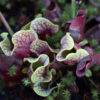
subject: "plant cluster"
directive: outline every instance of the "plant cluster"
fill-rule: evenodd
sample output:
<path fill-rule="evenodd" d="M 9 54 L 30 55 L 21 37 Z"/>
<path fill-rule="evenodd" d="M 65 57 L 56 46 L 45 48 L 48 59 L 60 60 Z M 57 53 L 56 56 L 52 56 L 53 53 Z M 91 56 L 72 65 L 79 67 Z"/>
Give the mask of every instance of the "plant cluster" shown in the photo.
<path fill-rule="evenodd" d="M 62 78 L 62 82 L 57 84 L 57 86 L 55 85 L 56 83 L 62 75 L 61 75 L 63 70 L 66 70 L 65 73 L 67 72 L 67 67 L 76 66 L 76 73 L 77 77 L 82 77 L 85 75 L 89 68 L 95 64 L 100 66 L 99 57 L 100 59 L 100 54 L 94 54 L 91 48 L 85 46 L 83 38 L 84 37 L 83 28 L 83 24 L 86 16 L 86 12 L 83 10 L 79 10 L 75 18 L 71 20 L 66 22 L 66 23 L 70 23 L 69 30 L 61 39 L 60 42 L 60 47 L 59 49 L 55 49 L 49 45 L 47 41 L 46 40 L 46 35 L 51 36 L 55 34 L 59 31 L 59 27 L 57 24 L 53 24 L 52 22 L 47 19 L 42 17 L 36 18 L 32 21 L 28 28 L 24 27 L 19 31 L 15 33 L 12 37 L 12 42 L 8 37 L 8 33 L 2 33 L 1 36 L 3 39 L 0 43 L 1 50 L 5 54 L 1 54 L 0 57 L 1 61 L 0 66 L 0 71 L 2 79 L 4 82 L 11 86 L 14 82 L 19 80 L 26 75 L 27 81 L 25 78 L 24 83 L 26 85 L 30 85 L 36 94 L 37 94 L 43 97 L 47 97 L 54 89 L 57 89 L 59 95 L 60 88 L 65 88 L 70 85 L 73 84 L 74 80 L 72 76 L 72 80 L 69 73 L 69 76 L 65 76 L 70 78 L 69 81 L 64 78 Z M 61 89 L 65 92 L 64 93 L 69 95 L 68 91 Z"/>
<path fill-rule="evenodd" d="M 44 18 L 40 15 L 39 15 L 33 20 L 23 27 L 18 31 L 12 35 L 11 40 L 9 34 L 5 32 L 0 34 L 1 38 L 3 39 L 0 43 L 1 52 L 0 57 L 0 77 L 6 85 L 10 86 L 14 86 L 18 82 L 22 81 L 25 86 L 30 86 L 36 94 L 42 97 L 48 97 L 48 100 L 53 100 L 55 97 L 55 100 L 59 100 L 63 98 L 65 100 L 70 100 L 71 94 L 76 93 L 79 91 L 75 81 L 77 76 L 78 77 L 80 78 L 84 76 L 88 77 L 92 77 L 92 73 L 90 69 L 93 65 L 95 70 L 99 70 L 97 66 L 100 66 L 100 54 L 94 52 L 93 49 L 88 46 L 87 45 L 88 41 L 84 39 L 84 30 L 83 30 L 86 17 L 87 13 L 83 10 L 79 10 L 74 18 L 72 16 L 74 16 L 76 11 L 77 10 L 73 8 L 73 12 L 71 16 L 73 19 L 71 20 L 65 18 L 66 15 L 64 11 L 61 18 L 61 13 L 62 13 L 58 6 L 55 2 L 51 2 L 56 5 L 50 9 L 50 4 L 49 0 L 45 1 L 46 0 L 42 0 L 45 2 L 44 5 L 47 10 L 44 14 Z M 93 99 L 96 98 L 98 99 L 98 91 L 94 89 L 91 93 L 93 94 Z M 91 43 L 91 46 L 98 45 L 98 41 L 94 39 Z M 65 29 L 67 24 L 69 25 L 68 28 L 65 33 L 62 32 L 61 27 Z M 64 22 L 62 26 L 58 25 L 57 22 L 58 24 L 59 19 Z M 63 4 L 66 0 L 59 0 L 59 3 Z M 92 80 L 90 80 L 93 84 L 95 87 L 95 85 Z M 61 37 L 60 39 L 58 38 Z"/>

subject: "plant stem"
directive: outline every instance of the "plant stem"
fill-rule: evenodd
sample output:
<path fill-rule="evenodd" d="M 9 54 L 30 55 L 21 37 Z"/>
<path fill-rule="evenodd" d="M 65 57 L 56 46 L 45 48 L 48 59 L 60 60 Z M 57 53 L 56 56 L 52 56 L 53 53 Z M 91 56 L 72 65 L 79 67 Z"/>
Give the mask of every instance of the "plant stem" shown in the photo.
<path fill-rule="evenodd" d="M 14 33 L 13 31 L 7 22 L 2 13 L 1 11 L 0 14 L 0 18 L 2 22 L 8 31 L 11 36 L 12 37 Z"/>
<path fill-rule="evenodd" d="M 76 7 L 75 0 L 70 1 L 73 3 L 71 3 L 72 11 L 72 18 L 76 17 L 75 16 L 76 11 Z"/>
<path fill-rule="evenodd" d="M 98 90 L 98 88 L 94 82 L 94 81 L 89 78 L 90 83 Z"/>

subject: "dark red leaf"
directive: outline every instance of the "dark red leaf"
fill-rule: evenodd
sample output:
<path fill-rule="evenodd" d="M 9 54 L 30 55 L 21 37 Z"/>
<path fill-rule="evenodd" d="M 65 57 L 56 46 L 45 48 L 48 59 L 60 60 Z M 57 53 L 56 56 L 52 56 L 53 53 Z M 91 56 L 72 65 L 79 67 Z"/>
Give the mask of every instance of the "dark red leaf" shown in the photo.
<path fill-rule="evenodd" d="M 92 62 L 97 65 L 100 66 L 100 54 L 94 54 L 92 58 Z"/>
<path fill-rule="evenodd" d="M 77 66 L 76 73 L 77 76 L 79 77 L 83 77 L 89 68 L 90 68 L 94 65 L 96 65 L 100 66 L 100 54 L 93 54 L 95 55 L 91 55 L 86 57 L 81 60 Z"/>
<path fill-rule="evenodd" d="M 43 0 L 43 3 L 45 7 L 47 10 L 45 14 L 44 13 L 44 17 L 45 17 L 51 21 L 55 23 L 57 23 L 59 20 L 60 14 L 61 16 L 61 11 L 56 2 L 54 1 L 56 0 Z"/>
<path fill-rule="evenodd" d="M 86 38 L 91 41 L 92 37 L 94 38 L 92 39 L 97 39 L 100 43 L 100 24 L 96 25 L 90 29 L 86 32 Z"/>
<path fill-rule="evenodd" d="M 69 29 L 69 33 L 70 32 L 72 37 L 73 37 L 76 42 L 79 42 L 83 39 L 84 35 L 83 29 L 85 20 L 86 19 L 86 15 L 87 15 L 85 11 L 86 10 L 79 10 L 76 15 L 75 18 L 67 22 L 68 23 L 70 23 Z"/>
<path fill-rule="evenodd" d="M 89 53 L 89 55 L 93 56 L 94 52 L 93 54 L 93 49 L 89 47 L 85 47 L 84 49 Z"/>
<path fill-rule="evenodd" d="M 90 56 L 88 56 L 84 58 L 78 63 L 76 71 L 76 75 L 79 77 L 83 77 L 88 69 L 89 68 L 91 67 L 91 63 L 92 59 Z"/>

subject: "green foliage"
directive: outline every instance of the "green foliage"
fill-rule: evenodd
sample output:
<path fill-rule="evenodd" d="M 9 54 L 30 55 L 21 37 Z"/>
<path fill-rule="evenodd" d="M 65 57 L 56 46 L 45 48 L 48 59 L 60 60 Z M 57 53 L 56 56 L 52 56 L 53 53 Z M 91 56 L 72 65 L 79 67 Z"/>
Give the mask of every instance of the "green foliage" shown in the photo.
<path fill-rule="evenodd" d="M 62 77 L 64 78 L 61 78 L 63 86 L 64 85 L 66 85 L 67 84 L 67 80 L 68 80 L 68 85 L 70 83 L 68 79 L 66 77 Z"/>
<path fill-rule="evenodd" d="M 57 83 L 57 91 L 53 91 L 53 92 L 50 96 L 54 97 L 53 98 L 57 97 L 60 99 L 58 100 L 63 100 L 61 99 L 65 100 L 69 100 L 70 98 L 70 94 L 71 96 L 70 92 L 66 89 L 66 86 L 70 86 L 72 83 L 73 82 L 75 81 L 75 77 L 74 77 L 72 72 L 68 72 L 66 75 L 61 78 L 61 82 L 59 83 Z"/>
<path fill-rule="evenodd" d="M 90 5 L 87 5 L 89 6 L 85 9 L 87 13 L 87 16 L 90 16 L 88 17 L 92 16 L 98 12 L 98 8 L 96 7 L 94 7 Z"/>
<path fill-rule="evenodd" d="M 93 48 L 94 46 L 99 45 L 99 41 L 96 39 L 92 39 L 90 43 L 90 44 Z"/>
<path fill-rule="evenodd" d="M 64 86 L 60 83 L 57 84 L 57 91 L 53 91 L 50 96 L 47 98 L 47 100 L 54 100 L 54 98 L 59 98 L 59 100 L 70 100 L 70 96 L 71 95 L 70 92 L 68 90 L 64 88 Z M 56 100 L 56 99 L 55 99 Z M 58 100 L 58 99 L 57 100 Z"/>
<path fill-rule="evenodd" d="M 94 89 L 95 90 L 92 90 L 91 94 L 92 92 L 92 100 L 100 100 L 98 94 L 100 93 L 98 91 Z"/>
<path fill-rule="evenodd" d="M 61 86 L 59 83 L 58 86 L 59 87 L 59 91 L 55 91 L 51 93 L 51 95 L 49 96 L 50 98 L 52 97 L 52 99 L 51 100 L 53 99 L 54 100 L 54 98 L 59 98 L 59 100 L 70 100 L 70 96 L 71 95 L 70 92 L 67 89 L 65 91 L 64 88 L 60 88 Z M 49 100 L 49 99 L 46 99 Z M 55 100 L 56 100 L 56 99 Z M 58 99 L 57 99 L 58 100 Z"/>
<path fill-rule="evenodd" d="M 93 5 L 89 3 L 90 4 L 85 4 L 83 1 L 80 8 L 82 9 L 86 9 L 85 10 L 87 13 L 88 19 L 92 19 L 91 18 L 95 16 L 93 15 L 98 15 L 99 13 L 99 7 L 98 6 L 94 7 Z"/>
<path fill-rule="evenodd" d="M 100 46 L 99 45 L 95 48 L 95 52 L 100 54 Z"/>
<path fill-rule="evenodd" d="M 54 98 L 57 97 L 57 93 L 58 92 L 54 91 L 53 90 L 52 95 Z"/>
<path fill-rule="evenodd" d="M 58 0 L 58 3 L 63 4 L 64 4 L 66 0 Z"/>
<path fill-rule="evenodd" d="M 47 100 L 54 100 L 52 96 L 48 96 Z"/>
<path fill-rule="evenodd" d="M 7 9 L 11 9 L 12 6 L 11 3 L 7 3 L 6 6 Z"/>
<path fill-rule="evenodd" d="M 100 70 L 100 66 L 96 65 L 94 66 L 93 67 L 94 72 L 95 71 L 99 71 Z"/>
<path fill-rule="evenodd" d="M 7 0 L 0 0 L 0 5 L 4 6 L 6 4 Z"/>
<path fill-rule="evenodd" d="M 88 78 L 92 76 L 92 73 L 90 69 L 88 69 L 85 75 L 87 78 L 88 76 Z"/>
<path fill-rule="evenodd" d="M 25 74 L 27 74 L 29 70 L 29 67 L 24 67 L 26 68 L 23 68 L 22 72 Z"/>
<path fill-rule="evenodd" d="M 46 8 L 42 8 L 41 11 L 44 15 L 46 11 Z"/>
<path fill-rule="evenodd" d="M 59 2 L 64 3 L 66 4 L 65 6 L 64 4 L 64 7 L 62 11 L 63 11 L 61 16 L 60 21 L 62 22 L 72 19 L 74 16 L 75 18 L 75 15 L 78 9 L 77 9 L 75 4 L 75 0 L 71 0 L 71 4 L 66 3 L 68 4 L 65 3 L 65 0 L 59 0 Z"/>
<path fill-rule="evenodd" d="M 46 8 L 44 8 L 42 0 L 38 0 L 37 2 L 38 8 L 40 11 L 40 12 L 44 14 L 46 12 Z"/>
<path fill-rule="evenodd" d="M 22 7 L 21 10 L 23 12 L 27 12 L 27 8 L 26 7 Z"/>
<path fill-rule="evenodd" d="M 56 43 L 55 44 L 54 46 L 57 48 L 60 48 L 60 43 L 58 42 Z"/>
<path fill-rule="evenodd" d="M 14 18 L 12 16 L 9 20 L 9 24 L 13 26 L 16 24 L 14 23 L 16 23 Z"/>
<path fill-rule="evenodd" d="M 75 78 L 72 72 L 68 72 L 66 76 L 61 78 L 62 84 L 65 85 L 69 85 L 67 86 L 71 85 L 72 82 L 75 81 Z"/>
<path fill-rule="evenodd" d="M 71 8 L 72 10 L 71 14 L 72 12 L 72 16 L 74 19 L 76 12 L 76 6 L 75 1 L 77 0 L 71 0 Z"/>
<path fill-rule="evenodd" d="M 30 81 L 27 79 L 25 79 L 23 83 L 26 87 L 27 86 L 30 85 Z"/>
<path fill-rule="evenodd" d="M 16 73 L 16 69 L 17 69 L 15 65 L 13 65 L 13 66 L 9 68 L 8 73 L 11 75 L 9 76 L 14 76 Z"/>
<path fill-rule="evenodd" d="M 50 45 L 54 44 L 57 48 L 61 45 L 58 43 L 57 42 L 60 38 L 61 37 L 63 32 L 62 31 L 58 31 L 60 32 L 57 32 L 57 34 L 52 36 L 48 36 L 47 34 L 46 39 Z M 55 43 L 56 43 L 56 44 L 55 45 Z"/>
<path fill-rule="evenodd" d="M 56 98 L 57 96 L 58 95 L 56 91 L 53 91 L 47 98 L 47 100 L 54 100 L 55 96 Z"/>
<path fill-rule="evenodd" d="M 69 100 L 70 99 L 70 95 L 71 95 L 69 91 L 68 90 L 64 90 L 63 93 L 63 100 Z"/>
<path fill-rule="evenodd" d="M 68 21 L 66 20 L 72 19 L 72 15 L 71 11 L 72 13 L 71 5 L 70 4 L 66 4 L 64 7 L 63 12 L 60 19 L 61 22 Z"/>
<path fill-rule="evenodd" d="M 0 82 L 0 87 L 4 86 L 4 83 L 1 79 Z"/>
<path fill-rule="evenodd" d="M 42 0 L 39 0 L 37 1 L 38 5 L 38 9 L 40 9 L 40 11 L 43 7 L 43 5 Z"/>
<path fill-rule="evenodd" d="M 57 86 L 58 92 L 62 86 L 62 84 L 61 83 L 57 83 Z"/>

